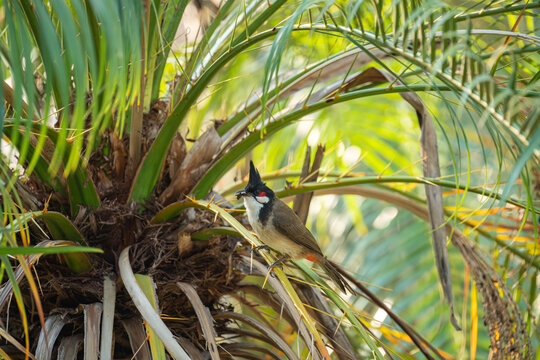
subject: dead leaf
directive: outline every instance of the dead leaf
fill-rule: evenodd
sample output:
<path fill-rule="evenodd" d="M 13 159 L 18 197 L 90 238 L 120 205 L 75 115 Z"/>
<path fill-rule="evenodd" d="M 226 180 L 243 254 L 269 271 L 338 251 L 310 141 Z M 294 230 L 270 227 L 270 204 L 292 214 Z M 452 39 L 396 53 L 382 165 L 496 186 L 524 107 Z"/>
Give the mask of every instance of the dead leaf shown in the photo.
<path fill-rule="evenodd" d="M 313 163 L 310 168 L 311 156 L 311 147 L 307 146 L 306 154 L 300 178 L 300 183 L 317 181 L 319 173 L 319 169 L 321 165 L 324 154 L 325 146 L 323 145 L 318 145 Z M 295 197 L 293 209 L 303 222 L 304 224 L 306 223 L 313 192 L 310 193 L 300 194 Z"/>
<path fill-rule="evenodd" d="M 110 140 L 112 148 L 113 161 L 113 165 L 116 177 L 119 179 L 123 179 L 124 175 L 127 158 L 127 151 L 123 143 L 116 133 L 112 132 L 110 135 Z"/>
<path fill-rule="evenodd" d="M 102 194 L 108 193 L 113 187 L 113 183 L 107 176 L 103 170 L 99 169 L 97 173 L 97 177 L 98 177 L 96 185 L 96 187 L 99 193 Z"/>
<path fill-rule="evenodd" d="M 168 172 L 169 170 L 169 175 L 171 179 L 174 179 L 181 165 L 187 154 L 187 150 L 185 142 L 181 134 L 177 132 L 172 142 L 167 158 L 167 162 L 169 167 Z"/>
<path fill-rule="evenodd" d="M 215 155 L 219 150 L 222 143 L 222 139 L 217 132 L 214 127 L 210 127 L 204 134 L 199 137 L 185 157 L 180 168 L 177 172 L 171 183 L 158 199 L 163 205 L 167 205 L 176 200 L 183 194 L 187 193 L 205 173 Z"/>
<path fill-rule="evenodd" d="M 178 234 L 177 247 L 178 247 L 179 257 L 181 257 L 189 253 L 193 248 L 193 242 L 190 235 L 186 233 L 183 232 Z"/>

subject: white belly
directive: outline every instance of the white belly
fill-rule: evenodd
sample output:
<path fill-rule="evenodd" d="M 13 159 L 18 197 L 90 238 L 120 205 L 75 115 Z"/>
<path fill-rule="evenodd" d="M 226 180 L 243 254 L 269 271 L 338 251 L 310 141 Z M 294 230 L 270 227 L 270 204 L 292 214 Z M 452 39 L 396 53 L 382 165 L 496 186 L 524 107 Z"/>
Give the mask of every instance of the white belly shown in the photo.
<path fill-rule="evenodd" d="M 243 198 L 247 213 L 249 222 L 261 241 L 262 242 L 275 250 L 294 259 L 302 258 L 305 256 L 306 252 L 301 246 L 278 232 L 272 224 L 272 219 L 268 219 L 268 222 L 263 226 L 258 220 L 259 212 L 263 205 L 256 201 L 254 198 L 248 196 Z"/>

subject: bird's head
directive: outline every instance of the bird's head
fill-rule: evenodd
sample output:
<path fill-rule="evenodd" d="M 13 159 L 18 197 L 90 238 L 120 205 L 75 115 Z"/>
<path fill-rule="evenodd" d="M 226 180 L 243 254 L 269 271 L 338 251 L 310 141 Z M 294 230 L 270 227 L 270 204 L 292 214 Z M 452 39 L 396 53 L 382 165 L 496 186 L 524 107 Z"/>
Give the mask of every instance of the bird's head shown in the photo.
<path fill-rule="evenodd" d="M 244 197 L 249 196 L 253 198 L 261 204 L 265 204 L 272 200 L 274 196 L 274 192 L 263 182 L 258 171 L 254 166 L 253 162 L 251 160 L 250 165 L 250 174 L 248 183 L 244 189 L 236 192 L 237 199 Z"/>

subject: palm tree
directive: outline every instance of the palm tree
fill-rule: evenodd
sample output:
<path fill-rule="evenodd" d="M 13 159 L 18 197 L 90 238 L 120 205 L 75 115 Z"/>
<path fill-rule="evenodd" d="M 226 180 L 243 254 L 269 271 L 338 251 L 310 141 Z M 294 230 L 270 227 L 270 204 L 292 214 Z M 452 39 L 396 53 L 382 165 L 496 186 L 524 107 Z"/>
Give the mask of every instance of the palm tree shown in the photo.
<path fill-rule="evenodd" d="M 536 90 L 539 39 L 534 32 L 539 3 L 408 1 L 335 2 L 235 1 L 194 3 L 202 22 L 198 29 L 185 29 L 187 1 L 11 1 L 3 2 L 1 23 L 2 131 L 2 205 L 3 215 L 0 281 L 0 356 L 7 358 L 96 358 L 193 358 L 380 358 L 530 358 L 539 344 L 533 304 L 537 300 L 538 250 L 538 94 Z M 269 273 L 264 264 L 273 262 L 273 252 L 250 253 L 249 246 L 258 244 L 232 194 L 246 183 L 246 157 L 253 159 L 267 180 L 309 225 L 330 258 L 343 266 L 362 296 L 344 297 L 312 266 L 299 260 Z"/>

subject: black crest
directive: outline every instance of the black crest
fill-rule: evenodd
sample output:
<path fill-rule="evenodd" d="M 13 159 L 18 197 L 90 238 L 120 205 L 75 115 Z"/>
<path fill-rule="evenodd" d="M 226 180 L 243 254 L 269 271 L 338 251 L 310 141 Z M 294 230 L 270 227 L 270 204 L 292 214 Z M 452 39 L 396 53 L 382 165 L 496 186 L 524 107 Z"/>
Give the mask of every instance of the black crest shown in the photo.
<path fill-rule="evenodd" d="M 272 198 L 274 195 L 273 191 L 269 188 L 266 185 L 263 181 L 258 171 L 255 167 L 252 161 L 250 161 L 250 174 L 248 183 L 243 191 L 248 194 L 257 195 L 261 192 L 265 192 L 269 198 Z"/>
<path fill-rule="evenodd" d="M 250 161 L 250 172 L 248 184 L 248 187 L 254 189 L 265 185 L 262 180 L 260 175 L 258 171 L 255 167 L 252 161 Z"/>

